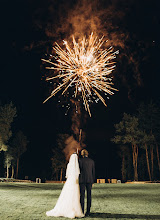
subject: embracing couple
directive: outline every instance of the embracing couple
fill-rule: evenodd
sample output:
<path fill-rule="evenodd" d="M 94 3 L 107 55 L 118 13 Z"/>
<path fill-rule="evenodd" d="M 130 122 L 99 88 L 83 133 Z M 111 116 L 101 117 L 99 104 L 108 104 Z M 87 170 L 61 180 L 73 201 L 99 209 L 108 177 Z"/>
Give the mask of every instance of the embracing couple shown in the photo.
<path fill-rule="evenodd" d="M 90 215 L 91 201 L 91 194 L 92 184 L 94 183 L 95 177 L 95 168 L 94 161 L 88 157 L 88 151 L 84 149 L 84 150 L 81 151 L 82 158 L 78 159 L 78 155 L 74 152 L 70 157 L 68 165 L 67 164 L 66 177 L 67 179 L 64 185 L 60 195 L 54 209 L 51 210 L 46 212 L 47 217 L 48 216 L 54 216 L 56 217 L 61 216 L 71 218 L 88 216 Z M 84 216 L 84 206 L 85 188 L 87 191 L 87 211 Z"/>

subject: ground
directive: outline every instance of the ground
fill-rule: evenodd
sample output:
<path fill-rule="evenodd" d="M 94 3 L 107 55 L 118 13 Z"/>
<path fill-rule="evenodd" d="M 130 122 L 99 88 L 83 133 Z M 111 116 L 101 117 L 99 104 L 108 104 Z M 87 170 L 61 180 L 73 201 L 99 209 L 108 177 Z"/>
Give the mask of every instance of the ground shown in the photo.
<path fill-rule="evenodd" d="M 112 219 L 110 220 L 119 219 L 126 219 L 124 220 L 133 219 L 160 219 L 160 184 L 94 184 L 92 192 L 92 210 L 91 208 L 92 215 L 89 217 L 85 217 L 86 220 L 101 219 Z M 69 218 L 58 217 L 60 218 L 50 217 L 45 216 L 45 212 L 53 208 L 56 202 L 62 188 L 64 184 L 30 183 L 0 183 L 0 220 L 6 220 L 10 219 L 15 220 L 52 220 L 50 219 L 65 220 Z"/>

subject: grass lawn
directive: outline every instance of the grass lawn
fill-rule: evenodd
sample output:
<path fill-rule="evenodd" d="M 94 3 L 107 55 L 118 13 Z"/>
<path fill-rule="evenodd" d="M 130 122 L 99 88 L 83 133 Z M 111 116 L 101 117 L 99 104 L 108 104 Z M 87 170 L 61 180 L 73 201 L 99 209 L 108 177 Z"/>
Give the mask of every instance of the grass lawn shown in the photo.
<path fill-rule="evenodd" d="M 99 219 L 142 219 L 160 219 L 160 184 L 95 184 L 92 191 L 92 206 L 91 210 L 92 214 L 90 217 L 84 217 L 88 220 Z M 44 183 L 40 184 L 32 183 L 0 183 L 0 220 L 5 220 L 12 219 L 17 220 L 21 219 L 28 220 L 48 220 L 55 219 L 64 220 L 69 218 L 58 217 L 60 218 L 50 217 L 46 217 L 45 212 L 53 208 L 56 203 L 58 197 L 63 186 L 63 184 L 50 184 Z"/>

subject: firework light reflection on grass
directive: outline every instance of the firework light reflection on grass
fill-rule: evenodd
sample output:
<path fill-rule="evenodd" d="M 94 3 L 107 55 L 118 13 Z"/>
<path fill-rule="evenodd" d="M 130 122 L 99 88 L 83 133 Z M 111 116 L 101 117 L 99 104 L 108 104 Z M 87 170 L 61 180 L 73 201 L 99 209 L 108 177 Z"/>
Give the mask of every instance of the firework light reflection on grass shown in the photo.
<path fill-rule="evenodd" d="M 102 96 L 102 94 L 108 95 L 112 95 L 115 93 L 112 91 L 118 91 L 113 86 L 111 74 L 115 68 L 115 62 L 113 61 L 118 53 L 118 51 L 114 52 L 112 47 L 107 49 L 103 49 L 105 41 L 104 36 L 99 39 L 92 33 L 88 40 L 84 37 L 77 43 L 73 35 L 72 48 L 66 40 L 64 43 L 65 49 L 62 49 L 58 43 L 53 48 L 57 56 L 53 56 L 55 61 L 43 59 L 41 60 L 51 65 L 45 69 L 53 70 L 53 76 L 46 79 L 47 81 L 57 79 L 59 79 L 59 83 L 56 88 L 52 91 L 50 96 L 44 101 L 44 103 L 49 99 L 57 94 L 61 90 L 63 95 L 71 89 L 70 94 L 76 98 L 77 96 L 82 98 L 85 109 L 89 114 L 91 116 L 90 108 L 89 104 L 93 102 L 98 102 L 100 99 L 104 105 L 107 106 L 105 100 Z"/>

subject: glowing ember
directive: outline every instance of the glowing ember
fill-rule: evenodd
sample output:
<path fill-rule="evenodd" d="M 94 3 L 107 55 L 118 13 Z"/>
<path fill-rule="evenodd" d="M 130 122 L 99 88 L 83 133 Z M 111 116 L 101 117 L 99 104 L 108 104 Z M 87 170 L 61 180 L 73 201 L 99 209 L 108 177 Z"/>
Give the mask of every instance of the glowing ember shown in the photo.
<path fill-rule="evenodd" d="M 118 52 L 119 51 L 113 52 L 112 46 L 108 49 L 102 49 L 102 45 L 104 44 L 103 36 L 100 40 L 92 34 L 92 33 L 88 40 L 84 37 L 78 44 L 73 35 L 73 44 L 72 49 L 69 45 L 67 41 L 64 41 L 65 49 L 64 51 L 57 43 L 55 47 L 52 48 L 56 51 L 55 63 L 50 60 L 41 59 L 44 61 L 51 64 L 51 67 L 45 67 L 48 69 L 54 69 L 54 76 L 46 79 L 47 80 L 53 80 L 57 78 L 62 81 L 58 85 L 52 92 L 50 96 L 43 102 L 45 102 L 61 90 L 62 90 L 62 95 L 71 88 L 72 96 L 77 97 L 77 95 L 82 97 L 85 109 L 89 114 L 91 116 L 89 105 L 89 101 L 90 102 L 101 100 L 106 107 L 105 101 L 100 93 L 103 93 L 113 95 L 113 90 L 117 90 L 112 87 L 112 78 L 108 76 L 111 74 L 115 67 L 115 63 L 113 60 Z"/>

